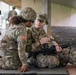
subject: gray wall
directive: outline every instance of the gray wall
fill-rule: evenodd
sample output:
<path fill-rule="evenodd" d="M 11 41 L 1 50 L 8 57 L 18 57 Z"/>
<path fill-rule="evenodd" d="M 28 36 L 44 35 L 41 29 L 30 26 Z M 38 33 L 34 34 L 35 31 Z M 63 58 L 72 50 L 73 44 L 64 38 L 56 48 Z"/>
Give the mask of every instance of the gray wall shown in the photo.
<path fill-rule="evenodd" d="M 66 6 L 60 4 L 54 3 L 52 3 L 51 6 L 51 25 L 54 26 L 71 26 L 76 27 L 76 8 L 74 8 Z"/>
<path fill-rule="evenodd" d="M 51 17 L 51 24 L 49 25 L 54 26 L 71 26 L 76 27 L 76 8 L 71 5 L 75 5 L 75 0 L 54 0 L 50 0 L 49 4 L 51 4 L 51 7 L 48 9 L 52 9 L 51 10 L 50 14 L 51 12 L 51 16 L 48 17 Z M 22 9 L 29 6 L 33 8 L 37 13 L 41 13 L 46 12 L 45 7 L 43 6 L 47 6 L 45 4 L 47 3 L 43 2 L 47 0 L 21 0 L 22 2 L 21 7 L 22 5 Z M 50 2 L 52 1 L 52 3 Z M 46 27 L 45 29 L 47 29 Z"/>

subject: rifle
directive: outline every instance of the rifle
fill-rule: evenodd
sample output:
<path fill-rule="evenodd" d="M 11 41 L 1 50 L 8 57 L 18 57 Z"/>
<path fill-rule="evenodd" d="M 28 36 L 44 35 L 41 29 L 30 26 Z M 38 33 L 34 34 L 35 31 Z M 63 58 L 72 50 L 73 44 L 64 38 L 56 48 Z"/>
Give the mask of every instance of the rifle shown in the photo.
<path fill-rule="evenodd" d="M 45 49 L 33 52 L 29 52 L 29 57 L 32 56 L 33 56 L 35 59 L 38 54 L 53 54 L 51 55 L 57 54 L 56 49 L 54 45 L 53 45 L 49 48 L 45 48 Z M 59 46 L 62 48 L 62 49 L 70 47 L 72 45 L 70 43 L 66 43 Z"/>

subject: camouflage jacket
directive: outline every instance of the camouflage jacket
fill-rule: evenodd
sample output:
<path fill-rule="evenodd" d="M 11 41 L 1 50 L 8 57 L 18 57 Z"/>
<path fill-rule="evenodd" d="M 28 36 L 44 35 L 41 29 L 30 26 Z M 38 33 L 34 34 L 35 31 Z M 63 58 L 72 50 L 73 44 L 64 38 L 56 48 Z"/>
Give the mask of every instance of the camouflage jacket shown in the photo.
<path fill-rule="evenodd" d="M 27 31 L 27 33 L 29 36 L 30 37 L 28 43 L 30 44 L 28 45 L 30 49 L 29 50 L 31 49 L 32 51 L 39 50 L 43 49 L 44 47 L 45 46 L 41 45 L 36 48 L 35 43 L 41 39 L 41 38 L 46 37 L 47 37 L 47 35 L 45 31 L 43 30 L 45 29 L 39 29 L 35 27 L 31 27 L 30 33 L 29 35 Z M 32 48 L 31 46 L 32 44 Z M 27 38 L 27 40 L 28 40 L 28 39 Z"/>
<path fill-rule="evenodd" d="M 4 52 L 5 50 L 4 56 L 10 56 L 14 58 L 16 57 L 17 59 L 17 55 L 20 60 L 22 64 L 23 65 L 27 65 L 26 61 L 25 50 L 26 52 L 25 48 L 26 49 L 27 38 L 26 27 L 22 22 L 19 26 L 13 25 L 10 26 L 7 30 L 5 36 L 2 40 L 6 40 L 6 44 L 4 46 L 3 44 Z M 8 39 L 5 38 L 8 37 Z"/>

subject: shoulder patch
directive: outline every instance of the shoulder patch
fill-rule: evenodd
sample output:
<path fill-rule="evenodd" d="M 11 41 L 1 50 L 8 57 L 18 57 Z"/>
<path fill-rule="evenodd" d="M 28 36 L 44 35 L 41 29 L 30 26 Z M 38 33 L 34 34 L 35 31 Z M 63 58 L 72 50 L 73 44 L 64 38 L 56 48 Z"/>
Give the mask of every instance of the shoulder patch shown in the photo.
<path fill-rule="evenodd" d="M 23 40 L 26 40 L 26 36 L 21 36 L 22 41 Z"/>

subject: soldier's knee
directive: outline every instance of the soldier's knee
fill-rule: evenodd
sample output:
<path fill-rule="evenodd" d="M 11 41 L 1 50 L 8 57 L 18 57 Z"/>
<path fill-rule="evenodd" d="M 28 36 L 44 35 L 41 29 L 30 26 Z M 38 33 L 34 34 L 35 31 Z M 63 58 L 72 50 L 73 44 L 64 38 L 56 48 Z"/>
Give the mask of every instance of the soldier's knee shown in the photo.
<path fill-rule="evenodd" d="M 59 60 L 56 56 L 46 55 L 41 55 L 37 56 L 37 60 L 36 58 L 37 62 L 37 65 L 42 68 L 48 67 L 49 68 L 53 68 L 58 66 L 59 64 Z"/>
<path fill-rule="evenodd" d="M 55 56 L 48 56 L 47 59 L 47 63 L 49 68 L 53 68 L 58 66 L 59 64 L 59 59 Z"/>
<path fill-rule="evenodd" d="M 39 68 L 43 68 L 47 67 L 47 59 L 45 55 L 41 54 L 39 54 L 38 56 L 37 54 L 36 61 L 37 66 L 41 67 Z"/>

